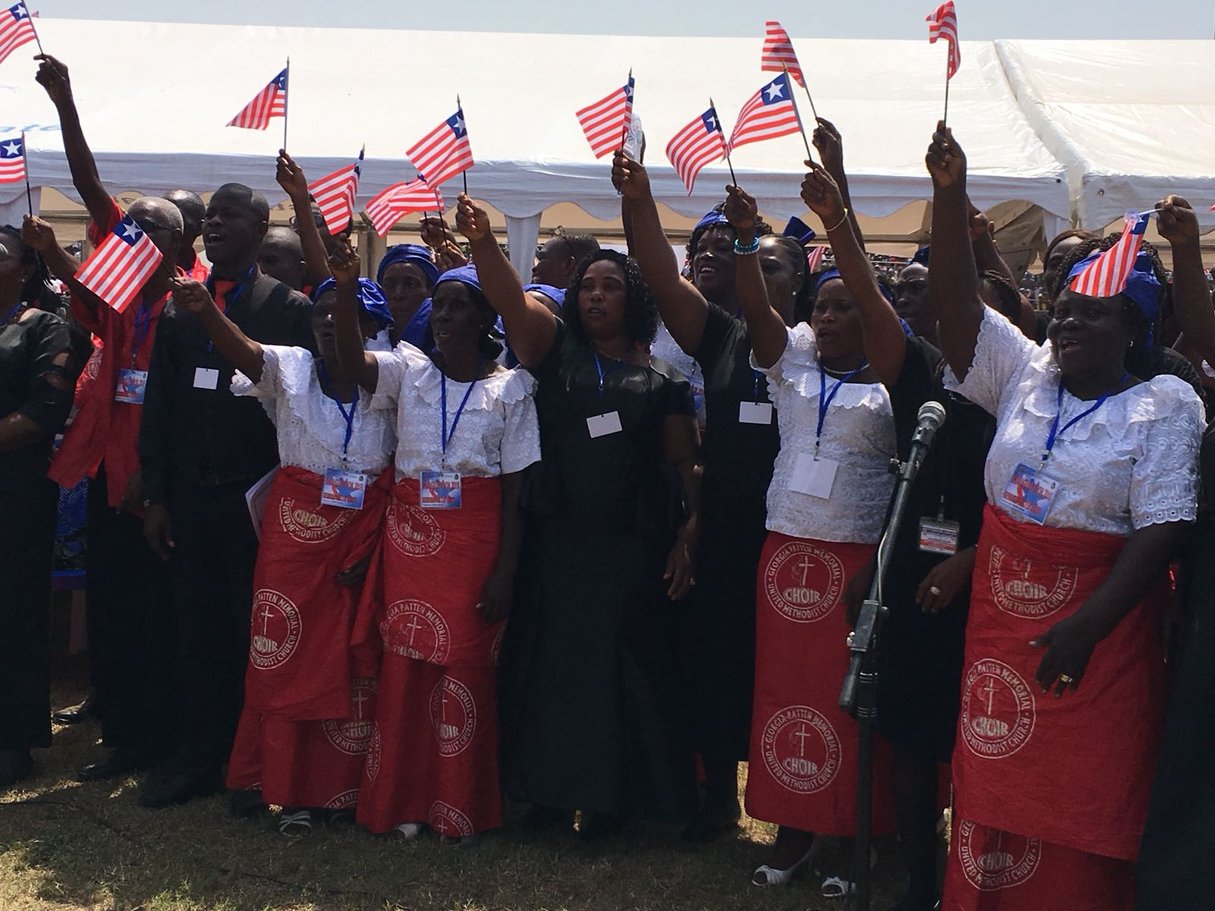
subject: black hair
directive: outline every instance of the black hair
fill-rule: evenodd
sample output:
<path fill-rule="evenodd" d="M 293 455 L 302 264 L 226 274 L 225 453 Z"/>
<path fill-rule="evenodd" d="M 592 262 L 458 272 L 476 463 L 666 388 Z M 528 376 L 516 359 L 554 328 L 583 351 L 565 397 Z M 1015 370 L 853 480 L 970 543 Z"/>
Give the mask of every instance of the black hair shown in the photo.
<path fill-rule="evenodd" d="M 776 243 L 791 262 L 800 284 L 794 298 L 793 315 L 795 324 L 809 318 L 811 306 L 811 290 L 813 285 L 807 273 L 808 266 L 805 248 L 793 238 L 783 235 L 774 235 Z"/>
<path fill-rule="evenodd" d="M 693 229 L 688 242 L 685 255 L 688 261 L 692 260 L 695 256 L 700 239 L 707 231 L 719 228 L 727 230 L 736 236 L 735 228 L 726 222 L 719 222 L 711 224 L 699 226 Z M 761 219 L 756 224 L 754 233 L 757 238 L 774 233 L 772 227 Z M 715 205 L 711 211 L 720 214 L 724 212 L 726 202 L 722 201 Z"/>
<path fill-rule="evenodd" d="M 1011 322 L 1015 325 L 1020 321 L 1021 301 L 1020 291 L 1003 272 L 988 270 L 980 273 L 979 277 L 981 286 L 990 289 L 997 297 L 999 305 L 996 309 Z"/>
<path fill-rule="evenodd" d="M 588 268 L 596 262 L 607 260 L 619 266 L 625 277 L 626 292 L 625 333 L 631 342 L 651 344 L 656 334 L 659 320 L 657 306 L 642 277 L 639 266 L 633 258 L 609 249 L 601 249 L 581 262 L 567 290 L 561 316 L 565 324 L 576 339 L 584 343 L 588 342 L 582 327 L 578 303 L 579 289 Z"/>
<path fill-rule="evenodd" d="M 184 189 L 175 189 L 165 194 L 164 198 L 177 207 L 182 214 L 184 221 L 200 226 L 205 216 L 205 203 L 197 193 Z"/>
<path fill-rule="evenodd" d="M 582 233 L 567 234 L 563 233 L 554 235 L 566 245 L 567 254 L 574 259 L 576 266 L 581 264 L 585 259 L 601 249 L 599 242 L 593 235 Z"/>
<path fill-rule="evenodd" d="M 47 283 L 51 277 L 45 262 L 35 249 L 24 242 L 19 229 L 11 225 L 0 225 L 0 232 L 8 238 L 15 242 L 12 247 L 14 253 L 18 253 L 20 265 L 32 267 L 31 272 L 21 287 L 19 294 L 21 301 L 41 309 L 55 310 L 62 303 Z"/>
<path fill-rule="evenodd" d="M 1044 269 L 1042 276 L 1042 285 L 1052 301 L 1059 293 L 1055 289 L 1059 281 L 1059 272 L 1066 276 L 1067 270 L 1060 267 L 1053 269 L 1047 267 L 1051 254 L 1060 243 L 1073 238 L 1079 238 L 1084 243 L 1097 240 L 1099 236 L 1090 232 L 1078 229 L 1068 229 L 1055 236 L 1047 245 L 1042 258 Z"/>
<path fill-rule="evenodd" d="M 269 221 L 269 206 L 265 197 L 259 192 L 245 185 L 238 183 L 226 183 L 215 190 L 212 196 L 212 200 L 221 195 L 227 195 L 239 200 L 239 204 L 261 221 Z"/>

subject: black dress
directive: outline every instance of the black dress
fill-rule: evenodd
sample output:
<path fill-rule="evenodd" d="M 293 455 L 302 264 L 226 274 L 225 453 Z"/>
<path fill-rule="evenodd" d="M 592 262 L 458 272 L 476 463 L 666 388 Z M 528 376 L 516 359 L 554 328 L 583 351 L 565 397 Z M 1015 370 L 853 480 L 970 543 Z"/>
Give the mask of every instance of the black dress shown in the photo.
<path fill-rule="evenodd" d="M 746 324 L 715 305 L 709 304 L 701 345 L 694 355 L 704 374 L 707 420 L 704 446 L 700 544 L 697 561 L 697 583 L 686 610 L 691 678 L 691 735 L 694 749 L 730 760 L 747 760 L 755 673 L 755 599 L 757 566 L 766 535 L 766 497 L 781 440 L 774 412 L 766 425 L 740 421 L 740 404 L 770 403 L 766 378 L 750 366 L 751 344 Z"/>
<path fill-rule="evenodd" d="M 46 431 L 37 441 L 0 454 L 0 580 L 4 590 L 0 600 L 0 749 L 23 751 L 50 745 L 49 662 L 49 605 L 58 487 L 46 477 L 53 435 L 62 428 L 70 411 L 76 377 L 81 365 L 72 358 L 73 344 L 66 321 L 46 311 L 29 311 L 19 320 L 0 327 L 0 419 L 20 412 Z M 53 362 L 66 354 L 66 365 Z"/>
<path fill-rule="evenodd" d="M 550 807 L 674 820 L 687 814 L 694 794 L 691 758 L 687 753 L 676 659 L 677 612 L 666 596 L 662 573 L 675 533 L 674 487 L 662 454 L 662 425 L 669 415 L 694 415 L 688 384 L 661 360 L 643 368 L 605 359 L 602 395 L 593 351 L 560 327 L 551 353 L 535 373 L 539 383 L 536 398 L 544 460 L 529 477 L 524 497 L 527 520 L 518 604 L 510 622 L 504 652 L 504 758 L 511 797 Z M 591 438 L 586 418 L 617 411 L 622 431 Z"/>

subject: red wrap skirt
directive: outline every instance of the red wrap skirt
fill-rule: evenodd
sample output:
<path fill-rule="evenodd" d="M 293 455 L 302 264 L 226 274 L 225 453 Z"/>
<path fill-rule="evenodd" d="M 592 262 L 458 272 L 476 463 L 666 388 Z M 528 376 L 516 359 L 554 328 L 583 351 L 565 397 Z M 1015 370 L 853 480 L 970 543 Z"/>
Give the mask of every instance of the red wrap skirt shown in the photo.
<path fill-rule="evenodd" d="M 757 618 L 756 679 L 746 795 L 746 813 L 755 818 L 819 834 L 844 836 L 856 834 L 858 730 L 853 718 L 838 708 L 838 698 L 851 656 L 845 642 L 850 630 L 842 597 L 852 576 L 867 565 L 876 548 L 869 544 L 826 542 L 769 532 L 761 555 L 757 581 Z M 875 834 L 893 832 L 893 800 L 890 788 L 890 750 L 885 741 L 875 737 L 873 822 Z"/>
<path fill-rule="evenodd" d="M 363 509 L 357 511 L 320 505 L 322 477 L 298 468 L 285 466 L 276 474 L 267 503 L 254 578 L 254 597 L 244 705 L 229 764 L 228 786 L 237 789 L 260 787 L 268 804 L 337 808 L 353 806 L 370 737 L 376 686 L 373 666 L 354 664 L 350 644 L 355 611 L 355 590 L 337 583 L 337 574 L 376 552 L 392 477 L 387 471 L 366 492 Z"/>
<path fill-rule="evenodd" d="M 467 836 L 501 825 L 498 755 L 497 658 L 505 623 L 485 624 L 477 610 L 483 587 L 497 560 L 500 544 L 501 480 L 466 476 L 462 481 L 462 507 L 455 510 L 423 510 L 419 505 L 419 483 L 410 477 L 395 485 L 387 513 L 386 528 L 356 622 L 355 643 L 361 654 L 373 648 L 380 653 L 380 679 L 374 727 L 358 809 L 358 822 L 373 832 L 384 832 L 401 823 L 424 823 L 444 835 Z"/>

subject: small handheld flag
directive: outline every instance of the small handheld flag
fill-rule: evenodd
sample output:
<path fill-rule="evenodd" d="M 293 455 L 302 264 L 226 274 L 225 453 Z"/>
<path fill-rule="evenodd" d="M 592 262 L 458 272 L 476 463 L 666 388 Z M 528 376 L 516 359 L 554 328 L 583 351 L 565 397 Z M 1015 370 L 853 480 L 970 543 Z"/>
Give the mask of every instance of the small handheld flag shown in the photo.
<path fill-rule="evenodd" d="M 929 25 L 929 42 L 934 43 L 943 39 L 948 45 L 944 111 L 942 121 L 947 122 L 950 81 L 960 68 L 960 54 L 957 18 L 953 0 L 945 0 L 926 19 Z"/>
<path fill-rule="evenodd" d="M 393 184 L 374 197 L 368 204 L 365 211 L 378 235 L 384 237 L 399 220 L 407 214 L 415 212 L 424 212 L 437 205 L 440 214 L 444 208 L 442 198 L 436 187 L 431 187 L 428 181 L 420 177 L 412 181 Z"/>
<path fill-rule="evenodd" d="M 288 79 L 288 70 L 286 67 L 260 91 L 226 126 L 262 130 L 267 129 L 273 117 L 285 117 Z"/>
<path fill-rule="evenodd" d="M 426 184 L 435 188 L 473 166 L 475 162 L 472 155 L 462 107 L 458 106 L 456 113 L 442 122 L 405 152 L 407 157 L 419 173 L 426 175 Z"/>
<path fill-rule="evenodd" d="M 627 82 L 602 99 L 575 112 L 579 122 L 596 158 L 601 158 L 620 148 L 629 129 L 634 95 L 634 80 L 630 71 Z"/>
<path fill-rule="evenodd" d="M 740 146 L 795 133 L 800 130 L 800 123 L 791 94 L 788 75 L 782 73 L 760 89 L 743 105 L 728 144 L 731 153 Z"/>
<path fill-rule="evenodd" d="M 677 133 L 666 146 L 666 153 L 681 180 L 688 189 L 688 196 L 692 194 L 697 175 L 704 166 L 724 158 L 727 153 L 720 121 L 711 102 L 710 107 Z"/>
<path fill-rule="evenodd" d="M 1075 293 L 1098 298 L 1113 297 L 1123 291 L 1137 258 L 1151 212 L 1139 213 L 1127 213 L 1123 233 L 1117 242 L 1094 259 L 1073 279 L 1071 288 Z"/>
<path fill-rule="evenodd" d="M 38 42 L 38 38 L 24 0 L 20 1 L 0 12 L 0 62 L 4 61 L 11 53 L 19 47 L 30 42 Z M 41 47 L 39 42 L 39 52 Z"/>
<path fill-rule="evenodd" d="M 25 157 L 25 145 L 22 137 L 12 137 L 7 139 L 0 140 L 0 183 L 17 183 L 25 180 L 26 176 Z"/>
<path fill-rule="evenodd" d="M 162 262 L 162 254 L 130 215 L 125 215 L 114 227 L 112 231 L 75 273 L 77 280 L 118 312 L 124 311 Z"/>
<path fill-rule="evenodd" d="M 355 162 L 319 179 L 307 187 L 317 205 L 331 235 L 336 235 L 345 229 L 353 216 L 355 200 L 365 151 L 364 146 Z"/>
<path fill-rule="evenodd" d="M 812 115 L 817 122 L 818 115 L 803 72 L 799 63 L 790 38 L 778 20 L 768 20 L 765 24 L 765 37 L 761 60 L 761 71 L 772 72 L 787 72 L 805 91 L 811 107 Z"/>

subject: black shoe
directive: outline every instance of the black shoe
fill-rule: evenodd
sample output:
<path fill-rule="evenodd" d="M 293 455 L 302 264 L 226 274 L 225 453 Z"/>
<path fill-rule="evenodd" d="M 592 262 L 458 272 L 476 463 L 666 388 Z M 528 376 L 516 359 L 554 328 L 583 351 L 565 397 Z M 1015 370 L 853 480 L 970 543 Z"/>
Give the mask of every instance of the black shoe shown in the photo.
<path fill-rule="evenodd" d="M 149 775 L 137 802 L 145 808 L 161 808 L 186 803 L 196 798 L 211 796 L 221 790 L 222 785 L 220 773 L 218 768 L 210 769 L 171 769 L 158 774 Z"/>
<path fill-rule="evenodd" d="M 555 828 L 561 825 L 571 829 L 572 819 L 572 814 L 567 811 L 534 803 L 521 820 L 520 825 L 528 831 L 537 832 Z"/>
<path fill-rule="evenodd" d="M 583 813 L 578 830 L 578 842 L 583 843 L 597 843 L 618 835 L 624 829 L 624 820 L 620 815 L 602 813 L 590 814 Z"/>
<path fill-rule="evenodd" d="M 77 779 L 82 782 L 98 781 L 125 776 L 144 769 L 148 764 L 144 753 L 136 749 L 116 748 L 105 759 L 83 766 L 77 773 Z"/>
<path fill-rule="evenodd" d="M 94 693 L 91 691 L 80 704 L 72 706 L 53 712 L 51 718 L 56 723 L 64 725 L 73 725 L 94 718 L 96 713 L 96 701 Z"/>
<path fill-rule="evenodd" d="M 33 770 L 33 761 L 29 750 L 5 749 L 0 749 L 0 789 L 7 789 L 29 776 Z"/>
<path fill-rule="evenodd" d="M 236 790 L 231 793 L 229 800 L 229 812 L 234 818 L 243 819 L 253 818 L 267 809 L 261 789 L 253 789 L 249 790 Z"/>

